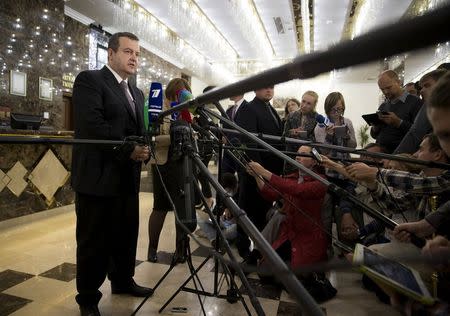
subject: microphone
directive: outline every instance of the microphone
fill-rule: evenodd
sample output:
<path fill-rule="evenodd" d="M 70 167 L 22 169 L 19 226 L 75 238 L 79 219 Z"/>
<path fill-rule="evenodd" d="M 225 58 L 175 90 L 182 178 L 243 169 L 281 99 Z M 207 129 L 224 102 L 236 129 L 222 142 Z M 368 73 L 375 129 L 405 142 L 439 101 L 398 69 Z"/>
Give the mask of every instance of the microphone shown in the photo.
<path fill-rule="evenodd" d="M 194 99 L 194 97 L 191 93 L 191 92 L 186 89 L 181 89 L 176 92 L 178 101 L 178 104 Z M 189 123 L 192 123 L 192 118 L 190 114 L 190 112 L 194 113 L 196 109 L 184 109 L 180 111 L 180 113 L 181 119 Z"/>
<path fill-rule="evenodd" d="M 158 82 L 152 82 L 150 86 L 149 97 L 147 102 L 144 107 L 144 116 L 145 130 L 156 133 L 158 123 L 157 122 L 159 113 L 162 111 L 163 105 L 163 93 L 162 84 Z"/>
<path fill-rule="evenodd" d="M 330 120 L 322 115 L 318 113 L 316 115 L 316 120 L 319 125 L 319 126 L 324 127 L 329 127 L 330 125 Z"/>

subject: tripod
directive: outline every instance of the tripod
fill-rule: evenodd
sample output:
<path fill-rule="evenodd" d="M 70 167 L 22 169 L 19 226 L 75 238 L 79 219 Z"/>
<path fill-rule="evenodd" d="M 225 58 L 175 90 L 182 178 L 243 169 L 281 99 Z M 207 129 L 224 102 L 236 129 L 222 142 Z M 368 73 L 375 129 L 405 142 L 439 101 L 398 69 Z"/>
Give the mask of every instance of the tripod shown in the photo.
<path fill-rule="evenodd" d="M 219 269 L 219 259 L 213 254 L 208 255 L 196 269 L 192 262 L 192 255 L 188 236 L 184 235 L 179 246 L 181 247 L 177 253 L 186 258 L 186 262 L 190 271 L 190 275 L 176 291 L 160 309 L 160 314 L 174 298 L 182 291 L 193 293 L 197 295 L 203 314 L 206 315 L 206 313 L 201 296 L 215 297 L 225 299 L 231 303 L 241 301 L 248 315 L 251 315 L 250 311 L 242 296 L 238 291 L 233 277 L 229 276 L 231 273 L 227 265 L 222 264 L 222 269 L 224 272 L 220 281 L 218 277 Z M 193 183 L 199 192 L 208 213 L 216 229 L 216 241 L 222 240 L 227 248 L 231 259 L 232 257 L 231 250 L 228 245 L 219 225 L 200 190 L 198 184 L 193 175 L 192 161 L 205 167 L 191 144 L 189 127 L 185 126 L 189 132 L 189 136 L 186 136 L 187 132 L 183 130 L 184 135 L 175 135 L 174 138 L 176 145 L 182 152 L 181 156 L 183 173 L 183 186 L 184 210 L 180 213 L 178 209 L 176 211 L 176 216 L 189 221 L 191 218 L 196 224 L 195 213 L 192 202 L 193 194 Z M 215 265 L 214 272 L 214 288 L 213 292 L 206 292 L 200 279 L 198 273 L 213 256 Z M 178 257 L 174 255 L 169 268 L 155 285 L 154 289 L 155 291 L 178 263 Z M 260 315 L 264 313 L 248 283 L 243 281 L 244 285 L 247 289 L 250 297 Z M 219 283 L 223 283 L 225 279 L 229 287 L 226 295 L 219 294 L 220 288 Z M 149 297 L 146 297 L 131 315 L 135 315 Z M 186 287 L 191 280 L 195 288 Z M 177 223 L 177 229 L 184 226 L 184 223 Z M 209 182 L 212 177 L 207 170 L 207 175 Z M 217 242 L 215 248 L 217 253 L 219 247 L 219 242 Z M 188 229 L 184 227 L 186 231 L 190 232 L 194 229 Z M 182 143 L 180 147 L 179 141 Z"/>

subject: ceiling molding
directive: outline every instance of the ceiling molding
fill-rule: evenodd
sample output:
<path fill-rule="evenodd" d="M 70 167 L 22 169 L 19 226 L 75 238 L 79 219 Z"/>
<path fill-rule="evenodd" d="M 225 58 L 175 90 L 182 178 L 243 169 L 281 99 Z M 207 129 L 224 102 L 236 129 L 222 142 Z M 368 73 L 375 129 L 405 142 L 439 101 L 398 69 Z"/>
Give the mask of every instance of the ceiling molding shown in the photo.
<path fill-rule="evenodd" d="M 354 32 L 354 28 L 361 9 L 366 0 L 353 0 L 345 23 L 341 39 L 342 41 L 346 40 L 350 40 L 352 39 L 352 35 Z"/>
<path fill-rule="evenodd" d="M 309 13 L 308 17 L 303 17 L 302 12 L 302 0 L 292 0 L 292 4 L 294 19 L 294 24 L 296 28 L 297 43 L 298 49 L 301 54 L 310 53 L 306 51 L 306 49 L 303 23 L 303 19 L 305 18 L 309 20 L 310 31 L 309 32 L 309 42 L 310 52 L 314 51 L 314 19 L 313 0 L 306 0 L 308 3 Z"/>

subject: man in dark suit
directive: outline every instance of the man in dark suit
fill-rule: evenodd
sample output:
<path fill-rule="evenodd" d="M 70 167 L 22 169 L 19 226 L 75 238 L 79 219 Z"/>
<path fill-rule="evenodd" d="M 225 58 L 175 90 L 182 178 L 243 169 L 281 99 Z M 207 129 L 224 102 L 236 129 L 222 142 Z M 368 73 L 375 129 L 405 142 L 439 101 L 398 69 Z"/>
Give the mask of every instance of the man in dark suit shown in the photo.
<path fill-rule="evenodd" d="M 249 103 L 244 99 L 244 95 L 239 95 L 230 98 L 230 100 L 234 102 L 234 105 L 230 106 L 226 111 L 226 113 L 230 119 L 234 122 L 236 122 L 236 118 L 239 116 L 240 110 Z M 222 174 L 227 173 L 231 173 L 233 174 L 238 171 L 238 165 L 226 150 L 223 155 L 222 166 Z M 232 134 L 225 134 L 226 138 L 223 143 L 228 144 L 229 141 L 233 145 L 233 139 L 236 139 L 236 135 Z M 225 124 L 222 126 L 225 128 L 233 128 Z"/>
<path fill-rule="evenodd" d="M 100 315 L 97 305 L 102 295 L 99 289 L 108 274 L 113 294 L 129 294 L 135 296 L 147 296 L 153 293 L 152 289 L 139 286 L 133 281 L 139 221 L 139 191 L 141 163 L 149 158 L 149 150 L 147 146 L 142 146 L 128 142 L 126 146 L 114 147 L 106 145 L 78 145 L 73 147 L 72 168 L 72 186 L 77 195 L 75 201 L 77 221 L 76 231 L 77 247 L 77 293 L 76 300 L 80 307 L 81 315 Z M 138 38 L 130 33 L 117 33 L 111 36 L 108 45 L 108 64 L 100 70 L 80 72 L 75 81 L 73 91 L 73 97 L 75 124 L 75 138 L 80 139 L 122 140 L 128 136 L 143 136 L 143 109 L 144 97 L 142 91 L 128 82 L 129 76 L 134 75 L 138 66 L 139 48 Z"/>
<path fill-rule="evenodd" d="M 273 98 L 274 92 L 274 86 L 263 88 L 255 91 L 256 96 L 251 102 L 244 106 L 239 110 L 239 114 L 236 118 L 236 123 L 248 131 L 254 133 L 260 133 L 281 136 L 282 132 L 282 127 L 280 118 L 274 108 L 270 105 L 269 101 Z M 261 232 L 266 224 L 266 213 L 273 204 L 263 199 L 259 193 L 255 179 L 243 170 L 239 174 L 239 197 L 238 204 L 247 214 L 250 219 Z M 270 153 L 264 152 L 253 152 L 249 151 L 245 153 L 250 159 L 259 163 L 274 174 L 281 174 L 283 166 L 283 161 Z M 250 242 L 248 237 L 240 227 L 238 227 L 238 240 L 236 242 L 240 256 L 246 259 L 250 253 L 249 248 Z M 242 142 L 248 143 L 248 140 L 243 138 Z M 250 143 L 246 147 L 254 147 Z"/>

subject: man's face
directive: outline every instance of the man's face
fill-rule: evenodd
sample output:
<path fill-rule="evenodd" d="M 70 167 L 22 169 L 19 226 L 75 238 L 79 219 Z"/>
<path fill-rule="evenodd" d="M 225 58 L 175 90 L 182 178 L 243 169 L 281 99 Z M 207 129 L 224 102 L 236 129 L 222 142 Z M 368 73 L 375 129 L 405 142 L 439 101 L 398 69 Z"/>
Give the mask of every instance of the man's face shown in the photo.
<path fill-rule="evenodd" d="M 312 96 L 308 94 L 304 94 L 302 97 L 301 104 L 301 112 L 305 114 L 308 113 L 312 112 L 314 110 L 316 103 L 317 100 Z"/>
<path fill-rule="evenodd" d="M 420 81 L 421 88 L 420 93 L 421 94 L 424 101 L 427 101 L 431 93 L 432 89 L 436 83 L 437 82 L 433 79 L 431 78 L 427 78 L 425 79 Z"/>
<path fill-rule="evenodd" d="M 380 158 L 372 157 L 364 155 L 360 155 L 361 159 L 363 159 L 376 162 L 381 162 L 382 159 Z M 379 153 L 381 153 L 382 152 L 380 147 L 378 146 L 373 146 L 365 150 L 368 152 Z"/>
<path fill-rule="evenodd" d="M 273 98 L 274 94 L 274 87 L 272 86 L 270 87 L 268 87 L 257 90 L 255 92 L 257 98 L 265 102 L 268 102 Z"/>
<path fill-rule="evenodd" d="M 438 108 L 427 107 L 427 112 L 429 120 L 433 128 L 433 132 L 438 138 L 440 144 L 447 156 L 450 156 L 450 124 L 448 123 L 450 119 L 450 109 L 446 109 Z"/>
<path fill-rule="evenodd" d="M 406 85 L 405 88 L 406 92 L 408 92 L 410 94 L 417 96 L 418 94 L 418 92 L 414 85 Z"/>
<path fill-rule="evenodd" d="M 415 152 L 413 156 L 418 159 L 428 161 L 437 161 L 436 152 L 431 152 L 430 149 L 429 139 L 427 136 L 421 143 L 418 150 Z"/>
<path fill-rule="evenodd" d="M 401 96 L 403 90 L 402 89 L 399 82 L 397 80 L 393 79 L 386 75 L 382 75 L 379 79 L 378 81 L 378 85 L 380 89 L 387 99 L 392 100 L 397 98 Z"/>
<path fill-rule="evenodd" d="M 124 79 L 128 78 L 131 75 L 135 74 L 138 66 L 138 62 L 140 51 L 139 42 L 131 39 L 127 37 L 119 37 L 119 46 L 116 53 L 112 49 L 108 49 L 109 61 L 109 65 Z"/>
<path fill-rule="evenodd" d="M 234 102 L 236 102 L 240 100 L 245 96 L 241 95 L 237 95 L 239 96 L 234 96 L 230 97 L 230 100 Z"/>
<path fill-rule="evenodd" d="M 316 165 L 316 161 L 312 158 L 310 157 L 296 156 L 296 160 L 307 168 L 310 169 L 311 169 Z M 301 154 L 311 154 L 311 147 L 305 146 L 301 146 L 298 150 L 297 152 Z"/>

